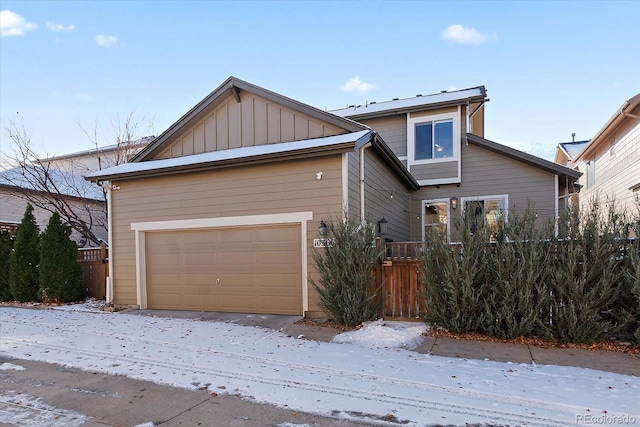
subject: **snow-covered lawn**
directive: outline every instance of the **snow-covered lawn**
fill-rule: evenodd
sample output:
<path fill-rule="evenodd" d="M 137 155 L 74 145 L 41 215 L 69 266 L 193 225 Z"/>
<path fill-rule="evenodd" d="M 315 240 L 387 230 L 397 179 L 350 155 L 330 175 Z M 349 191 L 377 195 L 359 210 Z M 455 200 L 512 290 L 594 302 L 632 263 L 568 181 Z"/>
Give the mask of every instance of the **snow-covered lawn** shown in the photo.
<path fill-rule="evenodd" d="M 582 368 L 457 359 L 418 354 L 409 350 L 424 329 L 424 325 L 374 322 L 357 331 L 338 335 L 335 343 L 324 343 L 288 337 L 280 332 L 228 323 L 107 313 L 83 304 L 54 309 L 0 308 L 0 353 L 14 357 L 51 362 L 93 371 L 107 372 L 179 387 L 242 395 L 246 398 L 317 414 L 353 418 L 389 420 L 414 425 L 482 423 L 517 425 L 574 425 L 584 423 L 612 424 L 619 420 L 640 422 L 640 378 Z"/>

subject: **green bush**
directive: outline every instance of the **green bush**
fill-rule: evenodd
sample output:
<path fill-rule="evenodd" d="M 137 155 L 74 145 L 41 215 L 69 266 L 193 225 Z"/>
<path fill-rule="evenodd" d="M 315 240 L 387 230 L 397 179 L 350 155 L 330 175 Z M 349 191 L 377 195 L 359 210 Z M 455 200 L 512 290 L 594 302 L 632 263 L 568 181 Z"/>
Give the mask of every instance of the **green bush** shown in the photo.
<path fill-rule="evenodd" d="M 487 322 L 484 318 L 483 302 L 487 292 L 485 279 L 488 274 L 487 268 L 488 248 L 487 244 L 489 235 L 488 229 L 482 225 L 472 232 L 471 218 L 463 218 L 461 222 L 463 226 L 459 228 L 461 244 L 457 247 L 451 246 L 446 242 L 443 236 L 436 232 L 428 234 L 426 238 L 426 247 L 423 258 L 423 288 L 426 305 L 425 320 L 436 326 L 442 326 L 456 333 L 482 331 L 482 324 Z"/>
<path fill-rule="evenodd" d="M 535 211 L 530 206 L 522 216 L 511 215 L 508 222 L 499 221 L 496 235 L 502 238 L 492 244 L 491 256 L 487 259 L 490 288 L 483 301 L 484 313 L 483 319 L 488 322 L 482 327 L 485 332 L 492 336 L 509 339 L 525 335 L 535 334 L 542 326 L 540 312 L 548 303 L 548 294 L 543 286 L 549 270 L 540 267 L 549 263 L 549 257 L 547 240 L 550 235 L 550 225 L 536 226 Z"/>
<path fill-rule="evenodd" d="M 588 212 L 576 212 L 571 215 L 579 219 L 579 227 L 572 226 L 566 227 L 568 234 L 562 239 L 554 239 L 553 246 L 554 256 L 550 268 L 553 273 L 548 284 L 552 301 L 550 307 L 548 332 L 557 342 L 592 343 L 614 335 L 627 326 L 630 320 L 620 304 L 622 294 L 630 289 L 625 278 L 626 265 L 624 255 L 628 234 L 625 215 L 616 212 L 615 203 L 608 201 L 606 211 L 598 201 L 594 199 Z M 567 217 L 561 217 L 565 222 Z M 572 218 L 568 222 L 575 222 Z"/>
<path fill-rule="evenodd" d="M 427 322 L 457 332 L 477 332 L 500 338 L 513 338 L 519 336 L 544 336 L 559 342 L 589 343 L 612 337 L 640 342 L 640 242 L 629 238 L 639 234 L 640 214 L 634 220 L 617 211 L 614 203 L 607 201 L 605 210 L 597 202 L 589 212 L 581 214 L 574 210 L 566 212 L 557 224 L 559 237 L 555 235 L 554 224 L 539 224 L 534 211 L 530 206 L 521 217 L 511 215 L 508 221 L 498 221 L 490 231 L 486 224 L 479 224 L 467 217 L 456 223 L 461 242 L 450 246 L 440 235 L 428 236 L 423 261 L 424 270 L 423 283 Z"/>
<path fill-rule="evenodd" d="M 319 306 L 338 323 L 350 327 L 355 326 L 376 317 L 378 310 L 376 299 L 380 289 L 380 285 L 374 281 L 373 271 L 378 261 L 379 254 L 375 244 L 376 235 L 374 226 L 369 223 L 357 223 L 351 219 L 344 218 L 343 220 L 331 221 L 327 224 L 327 238 L 331 239 L 332 244 L 327 247 L 314 250 L 313 255 L 313 260 L 319 274 L 319 282 L 309 279 L 319 296 Z"/>
<path fill-rule="evenodd" d="M 39 280 L 41 297 L 42 301 L 73 302 L 83 299 L 85 293 L 81 281 L 81 271 L 77 259 L 77 244 L 70 239 L 72 229 L 68 224 L 63 224 L 59 215 L 56 211 L 50 218 L 47 227 L 40 237 L 40 259 Z"/>
<path fill-rule="evenodd" d="M 10 276 L 9 280 L 12 297 L 19 302 L 37 301 L 37 295 L 39 288 L 38 274 L 39 262 L 39 230 L 33 214 L 33 207 L 29 204 L 26 209 L 21 223 L 17 226 L 15 238 L 14 247 L 10 257 Z"/>
<path fill-rule="evenodd" d="M 13 246 L 13 241 L 8 231 L 0 231 L 0 301 L 8 301 L 12 299 L 12 297 L 9 282 L 9 277 L 10 265 L 9 261 Z"/>

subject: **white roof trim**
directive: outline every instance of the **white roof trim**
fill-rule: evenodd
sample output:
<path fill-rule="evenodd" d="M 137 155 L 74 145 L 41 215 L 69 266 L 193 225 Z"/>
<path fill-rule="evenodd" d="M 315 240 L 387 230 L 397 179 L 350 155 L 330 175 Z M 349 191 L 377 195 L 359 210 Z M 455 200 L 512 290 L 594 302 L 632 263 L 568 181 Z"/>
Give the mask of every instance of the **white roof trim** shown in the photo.
<path fill-rule="evenodd" d="M 446 92 L 442 92 L 437 94 L 427 95 L 389 101 L 370 103 L 364 105 L 360 105 L 329 111 L 331 113 L 343 117 L 347 117 L 382 112 L 389 110 L 404 109 L 448 102 L 464 100 L 468 98 L 486 96 L 482 87 L 477 87 L 458 91 Z"/>
<path fill-rule="evenodd" d="M 132 173 L 167 169 L 184 166 L 212 163 L 220 161 L 239 159 L 281 153 L 338 145 L 350 142 L 356 142 L 372 133 L 371 129 L 345 134 L 304 140 L 230 149 L 165 159 L 126 163 L 86 175 L 86 179 L 93 180 L 103 177 Z"/>

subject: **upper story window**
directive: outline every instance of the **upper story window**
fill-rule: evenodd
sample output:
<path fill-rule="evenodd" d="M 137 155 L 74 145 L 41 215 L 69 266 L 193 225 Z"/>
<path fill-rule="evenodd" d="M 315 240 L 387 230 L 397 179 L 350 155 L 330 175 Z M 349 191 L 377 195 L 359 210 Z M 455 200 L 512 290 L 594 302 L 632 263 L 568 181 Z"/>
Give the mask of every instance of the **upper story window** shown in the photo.
<path fill-rule="evenodd" d="M 446 119 L 434 121 L 415 123 L 415 139 L 414 156 L 415 160 L 421 160 L 443 158 L 453 158 L 453 119 Z"/>
<path fill-rule="evenodd" d="M 409 116 L 407 122 L 408 126 L 407 131 L 407 161 L 408 165 L 416 165 L 433 163 L 458 161 L 460 154 L 460 132 L 461 134 L 459 112 L 451 112 L 438 114 L 415 116 Z"/>

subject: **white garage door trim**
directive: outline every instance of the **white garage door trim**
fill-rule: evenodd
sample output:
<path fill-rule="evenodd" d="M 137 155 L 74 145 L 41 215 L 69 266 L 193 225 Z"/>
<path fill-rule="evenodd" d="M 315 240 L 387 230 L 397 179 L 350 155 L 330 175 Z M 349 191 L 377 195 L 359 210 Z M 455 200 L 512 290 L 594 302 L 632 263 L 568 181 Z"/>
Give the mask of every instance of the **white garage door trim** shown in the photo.
<path fill-rule="evenodd" d="M 307 221 L 313 220 L 313 211 L 288 213 L 242 216 L 207 218 L 180 220 L 157 221 L 132 223 L 131 228 L 135 233 L 136 279 L 137 303 L 141 309 L 147 309 L 146 272 L 145 232 L 157 231 L 211 229 L 228 227 L 286 224 L 293 224 L 300 223 L 301 229 L 302 301 L 303 299 L 302 315 L 309 309 L 308 304 L 307 234 Z"/>

